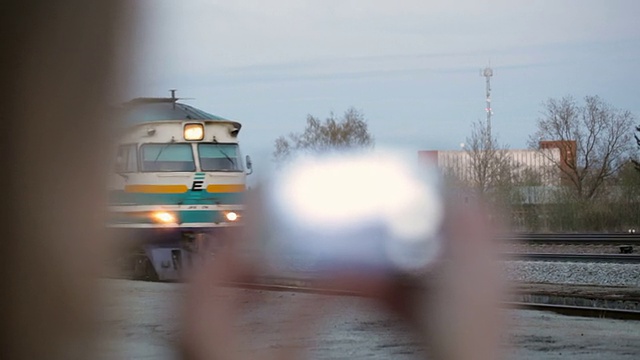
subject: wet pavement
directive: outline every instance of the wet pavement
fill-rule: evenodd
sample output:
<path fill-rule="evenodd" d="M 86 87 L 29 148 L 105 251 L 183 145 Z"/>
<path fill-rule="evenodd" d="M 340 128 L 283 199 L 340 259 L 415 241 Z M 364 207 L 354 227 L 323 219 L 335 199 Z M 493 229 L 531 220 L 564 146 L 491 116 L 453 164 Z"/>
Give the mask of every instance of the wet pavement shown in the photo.
<path fill-rule="evenodd" d="M 244 315 L 237 323 L 237 330 L 252 340 L 245 346 L 253 351 L 273 350 L 285 345 L 281 340 L 297 308 L 312 307 L 320 319 L 319 325 L 309 333 L 293 332 L 287 336 L 287 344 L 307 349 L 308 359 L 415 359 L 426 358 L 426 351 L 417 340 L 408 336 L 403 324 L 379 311 L 368 301 L 354 297 L 342 297 L 284 292 L 270 292 L 227 288 L 221 296 L 237 296 Z M 103 281 L 106 297 L 101 327 L 102 331 L 101 359 L 177 359 L 176 345 L 180 335 L 180 308 L 185 288 L 185 284 L 140 282 L 108 279 Z M 527 310 L 505 310 L 510 326 L 504 341 L 507 359 L 640 359 L 640 322 L 572 317 Z M 296 319 L 303 322 L 308 319 L 298 317 Z"/>

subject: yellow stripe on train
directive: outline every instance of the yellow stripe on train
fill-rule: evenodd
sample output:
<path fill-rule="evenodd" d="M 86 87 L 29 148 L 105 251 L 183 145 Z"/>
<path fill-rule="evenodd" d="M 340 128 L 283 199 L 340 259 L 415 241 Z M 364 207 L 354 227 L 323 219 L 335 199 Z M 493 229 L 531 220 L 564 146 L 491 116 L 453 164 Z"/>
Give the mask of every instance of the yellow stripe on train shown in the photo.
<path fill-rule="evenodd" d="M 206 192 L 215 193 L 229 193 L 244 192 L 246 188 L 244 184 L 217 184 L 213 185 L 208 185 L 206 189 L 208 191 Z"/>
<path fill-rule="evenodd" d="M 125 192 L 136 193 L 156 193 L 154 194 L 163 193 L 185 193 L 188 191 L 188 187 L 185 185 L 125 185 Z"/>

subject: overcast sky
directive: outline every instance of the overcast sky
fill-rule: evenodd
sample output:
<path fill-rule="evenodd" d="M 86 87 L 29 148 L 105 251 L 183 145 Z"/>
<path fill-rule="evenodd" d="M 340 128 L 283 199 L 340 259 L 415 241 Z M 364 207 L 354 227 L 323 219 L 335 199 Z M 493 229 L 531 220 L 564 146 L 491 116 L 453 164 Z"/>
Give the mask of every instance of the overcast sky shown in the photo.
<path fill-rule="evenodd" d="M 544 100 L 550 97 L 598 95 L 615 106 L 640 114 L 639 86 L 640 82 L 640 1 L 606 1 L 522 1 L 328 0 L 238 0 L 234 1 L 174 0 L 147 0 L 143 2 L 137 33 L 133 36 L 135 76 L 130 96 L 168 96 L 171 88 L 178 89 L 178 96 L 192 98 L 184 102 L 214 114 L 244 123 L 240 136 L 245 154 L 251 154 L 259 169 L 269 160 L 275 138 L 293 131 L 303 131 L 307 114 L 323 118 L 332 111 L 339 115 L 352 106 L 364 113 L 378 146 L 400 146 L 413 151 L 428 149 L 458 149 L 470 134 L 472 122 L 485 117 L 485 82 L 479 71 L 490 63 L 492 68 L 493 130 L 499 141 L 513 148 L 525 148 Z"/>

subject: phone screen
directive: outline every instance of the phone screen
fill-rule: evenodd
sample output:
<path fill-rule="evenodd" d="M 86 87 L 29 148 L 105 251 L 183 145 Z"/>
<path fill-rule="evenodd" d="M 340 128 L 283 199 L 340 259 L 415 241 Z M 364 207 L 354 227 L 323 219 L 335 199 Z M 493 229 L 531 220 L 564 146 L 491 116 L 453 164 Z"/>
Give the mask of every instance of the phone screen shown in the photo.
<path fill-rule="evenodd" d="M 300 157 L 283 166 L 274 177 L 264 184 L 259 217 L 259 232 L 266 246 L 268 258 L 281 272 L 313 275 L 320 275 L 344 269 L 368 271 L 372 270 L 411 273 L 425 268 L 438 256 L 441 247 L 444 210 L 441 178 L 435 167 L 421 165 L 400 154 L 393 153 L 367 152 Z"/>

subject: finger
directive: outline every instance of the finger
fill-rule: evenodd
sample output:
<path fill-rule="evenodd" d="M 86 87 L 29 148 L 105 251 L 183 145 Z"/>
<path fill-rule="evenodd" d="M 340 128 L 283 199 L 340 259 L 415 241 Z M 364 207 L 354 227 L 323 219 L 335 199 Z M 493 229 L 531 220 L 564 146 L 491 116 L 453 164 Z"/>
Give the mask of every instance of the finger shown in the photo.
<path fill-rule="evenodd" d="M 503 289 L 498 264 L 494 255 L 497 251 L 494 236 L 496 228 L 488 219 L 486 207 L 478 204 L 456 209 L 452 214 L 448 227 L 447 262 L 443 263 L 442 274 L 436 279 L 431 297 L 432 305 L 424 313 L 436 357 L 449 359 L 460 358 L 493 359 L 498 356 L 500 342 L 501 318 L 498 306 L 503 297 Z"/>
<path fill-rule="evenodd" d="M 240 357 L 239 344 L 240 340 L 235 330 L 238 313 L 238 305 L 243 302 L 239 300 L 238 291 L 226 287 L 232 283 L 245 281 L 252 276 L 252 269 L 239 259 L 236 251 L 232 246 L 220 250 L 215 257 L 204 258 L 195 271 L 190 274 L 184 307 L 182 350 L 188 359 L 234 359 Z"/>

